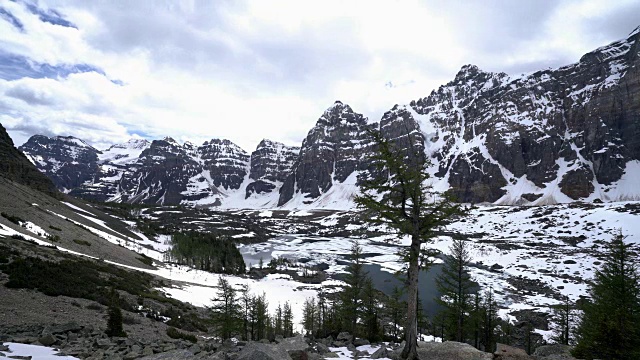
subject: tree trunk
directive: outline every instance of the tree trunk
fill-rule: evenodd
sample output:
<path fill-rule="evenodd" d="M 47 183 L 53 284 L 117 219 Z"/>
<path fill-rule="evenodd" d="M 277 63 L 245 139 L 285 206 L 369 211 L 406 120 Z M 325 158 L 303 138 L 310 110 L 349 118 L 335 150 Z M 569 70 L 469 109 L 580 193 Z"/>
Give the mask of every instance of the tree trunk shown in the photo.
<path fill-rule="evenodd" d="M 406 332 L 406 344 L 401 354 L 401 359 L 413 360 L 417 359 L 417 295 L 418 291 L 419 261 L 420 242 L 418 236 L 413 236 L 410 250 L 408 275 L 407 282 L 408 280 L 407 300 L 408 306 Z"/>

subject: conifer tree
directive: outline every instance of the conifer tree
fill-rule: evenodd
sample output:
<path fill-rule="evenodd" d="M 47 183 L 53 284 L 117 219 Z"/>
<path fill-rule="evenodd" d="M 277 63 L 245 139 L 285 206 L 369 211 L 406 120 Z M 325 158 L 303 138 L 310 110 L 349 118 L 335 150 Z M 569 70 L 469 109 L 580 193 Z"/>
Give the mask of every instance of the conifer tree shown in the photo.
<path fill-rule="evenodd" d="M 362 293 L 362 317 L 364 328 L 364 337 L 371 342 L 377 342 L 380 338 L 380 332 L 378 303 L 376 290 L 370 277 L 366 277 L 364 281 Z"/>
<path fill-rule="evenodd" d="M 574 352 L 574 356 L 589 359 L 597 358 L 606 359 L 616 359 L 623 360 L 640 359 L 640 276 L 638 268 L 638 255 L 630 244 L 624 243 L 624 237 L 620 234 L 613 239 L 607 246 L 604 262 L 601 269 L 597 270 L 594 278 L 589 287 L 590 301 L 582 305 L 583 315 L 576 332 L 577 338 L 577 344 Z"/>
<path fill-rule="evenodd" d="M 289 302 L 287 301 L 284 306 L 283 313 L 283 329 L 284 335 L 285 337 L 289 337 L 293 336 L 293 316 L 291 306 Z"/>
<path fill-rule="evenodd" d="M 236 291 L 224 277 L 220 276 L 216 287 L 217 291 L 216 296 L 212 299 L 213 305 L 209 308 L 212 314 L 212 318 L 215 328 L 215 333 L 223 339 L 228 339 L 241 332 L 241 306 L 236 295 Z"/>
<path fill-rule="evenodd" d="M 257 340 L 265 339 L 268 335 L 267 331 L 270 324 L 269 323 L 270 320 L 268 310 L 268 303 L 264 292 L 261 296 L 255 296 L 253 300 L 253 306 L 251 314 L 252 324 L 252 339 Z"/>
<path fill-rule="evenodd" d="M 250 330 L 250 323 L 251 319 L 250 316 L 252 305 L 252 298 L 249 287 L 247 284 L 240 285 L 239 293 L 240 291 L 240 301 L 242 309 L 242 320 L 243 338 L 246 340 L 250 340 L 251 333 Z"/>
<path fill-rule="evenodd" d="M 400 335 L 400 328 L 404 325 L 405 321 L 406 309 L 406 302 L 401 300 L 403 293 L 399 287 L 395 286 L 387 300 L 387 304 L 386 306 L 391 323 L 391 328 L 390 335 L 393 337 L 394 341 L 399 341 Z"/>
<path fill-rule="evenodd" d="M 276 307 L 276 312 L 274 316 L 275 326 L 275 335 L 280 335 L 284 336 L 283 323 L 283 317 L 282 308 L 280 304 L 279 303 L 277 309 Z"/>
<path fill-rule="evenodd" d="M 400 148 L 383 137 L 379 131 L 372 130 L 369 132 L 376 147 L 372 157 L 377 170 L 362 181 L 360 187 L 362 195 L 356 197 L 355 201 L 365 212 L 365 218 L 369 223 L 377 225 L 384 224 L 401 236 L 410 236 L 411 244 L 402 257 L 406 263 L 407 287 L 407 318 L 405 328 L 405 345 L 400 358 L 413 360 L 417 358 L 417 302 L 419 270 L 429 264 L 428 260 L 432 250 L 421 246 L 432 242 L 439 229 L 450 222 L 454 216 L 461 213 L 458 205 L 454 205 L 446 196 L 438 196 L 428 182 L 430 176 L 427 170 L 429 162 L 423 152 L 415 150 L 411 146 L 407 149 Z M 417 140 L 408 132 L 407 137 L 411 143 Z"/>
<path fill-rule="evenodd" d="M 108 312 L 108 317 L 106 333 L 108 337 L 123 337 L 127 336 L 123 328 L 123 316 L 120 307 L 120 299 L 118 294 L 114 288 L 111 288 L 110 293 L 110 304 Z"/>
<path fill-rule="evenodd" d="M 315 335 L 318 318 L 317 320 L 317 310 L 315 300 L 314 298 L 310 298 L 305 300 L 303 308 L 303 326 L 309 336 L 313 337 Z"/>
<path fill-rule="evenodd" d="M 573 344 L 573 331 L 575 320 L 575 310 L 573 305 L 568 296 L 564 296 L 562 303 L 552 306 L 553 321 L 555 322 L 556 326 L 552 339 L 560 344 L 568 345 Z"/>
<path fill-rule="evenodd" d="M 447 339 L 462 342 L 466 341 L 466 322 L 467 314 L 471 307 L 471 301 L 474 284 L 468 271 L 471 260 L 471 248 L 469 242 L 459 239 L 454 239 L 452 244 L 449 249 L 449 254 L 445 259 L 442 267 L 442 271 L 436 279 L 437 288 L 442 296 L 436 299 L 436 300 L 443 308 L 447 331 Z"/>
<path fill-rule="evenodd" d="M 361 309 L 361 294 L 367 274 L 364 270 L 362 260 L 362 249 L 357 241 L 353 241 L 351 246 L 350 263 L 347 268 L 347 273 L 344 279 L 346 284 L 341 293 L 342 312 L 343 326 L 343 330 L 347 331 L 355 336 L 357 331 L 357 321 L 359 317 Z"/>

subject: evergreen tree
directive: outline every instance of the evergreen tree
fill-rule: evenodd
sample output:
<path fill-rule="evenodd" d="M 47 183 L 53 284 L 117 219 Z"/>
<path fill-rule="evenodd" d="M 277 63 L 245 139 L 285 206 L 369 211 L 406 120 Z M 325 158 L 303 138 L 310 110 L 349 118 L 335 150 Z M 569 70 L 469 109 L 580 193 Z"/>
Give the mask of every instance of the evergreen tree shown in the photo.
<path fill-rule="evenodd" d="M 127 336 L 123 328 L 123 316 L 119 305 L 120 299 L 118 294 L 113 287 L 111 288 L 110 295 L 110 304 L 108 314 L 107 328 L 105 333 L 110 337 L 125 337 Z"/>
<path fill-rule="evenodd" d="M 429 264 L 428 259 L 432 253 L 429 248 L 423 248 L 422 245 L 432 242 L 438 229 L 450 222 L 453 216 L 461 213 L 459 206 L 455 205 L 445 196 L 438 196 L 429 184 L 428 161 L 423 151 L 414 151 L 413 147 L 404 149 L 384 138 L 380 132 L 373 130 L 369 132 L 373 141 L 377 148 L 372 157 L 376 168 L 360 185 L 362 195 L 356 197 L 355 201 L 365 212 L 365 218 L 369 223 L 377 225 L 383 224 L 402 236 L 409 235 L 412 243 L 402 257 L 406 263 L 407 287 L 407 318 L 405 328 L 405 345 L 400 358 L 413 360 L 417 358 L 417 302 L 419 269 Z M 411 144 L 418 139 L 408 132 L 407 137 Z"/>
<path fill-rule="evenodd" d="M 344 280 L 346 284 L 341 293 L 341 298 L 343 326 L 343 330 L 347 331 L 355 336 L 357 335 L 357 321 L 360 315 L 361 299 L 361 294 L 367 275 L 363 268 L 362 257 L 362 249 L 357 241 L 353 241 L 351 246 L 350 263 L 347 269 L 347 273 Z"/>
<path fill-rule="evenodd" d="M 287 301 L 284 306 L 283 313 L 283 332 L 285 337 L 289 337 L 293 336 L 293 316 L 291 307 L 289 302 Z"/>
<path fill-rule="evenodd" d="M 228 339 L 241 332 L 242 315 L 241 306 L 236 295 L 236 291 L 224 277 L 220 276 L 216 287 L 217 291 L 216 295 L 212 300 L 213 304 L 210 309 L 215 329 L 215 333 L 223 339 Z"/>
<path fill-rule="evenodd" d="M 283 323 L 283 319 L 282 308 L 280 304 L 279 303 L 274 317 L 275 325 L 275 334 L 284 336 Z"/>
<path fill-rule="evenodd" d="M 468 242 L 460 239 L 454 239 L 452 244 L 449 249 L 450 253 L 445 259 L 442 267 L 442 271 L 436 279 L 436 285 L 442 297 L 435 299 L 443 308 L 447 331 L 446 334 L 447 340 L 452 340 L 460 342 L 466 341 L 466 323 L 467 314 L 471 308 L 472 290 L 474 285 L 468 272 L 468 268 L 471 261 L 471 247 Z"/>
<path fill-rule="evenodd" d="M 553 306 L 552 305 L 553 319 L 556 325 L 556 329 L 554 331 L 553 340 L 560 344 L 569 345 L 573 345 L 573 331 L 575 319 L 574 312 L 575 314 L 575 309 L 568 296 L 565 296 L 561 304 Z"/>
<path fill-rule="evenodd" d="M 261 340 L 267 338 L 268 332 L 269 322 L 270 320 L 268 310 L 268 303 L 266 299 L 266 295 L 264 293 L 261 295 L 253 298 L 253 306 L 251 314 L 252 336 L 252 340 Z"/>
<path fill-rule="evenodd" d="M 576 331 L 577 343 L 574 353 L 576 357 L 588 359 L 596 358 L 625 360 L 640 359 L 640 275 L 638 269 L 638 255 L 630 244 L 625 243 L 623 235 L 618 235 L 607 247 L 602 268 L 596 271 L 595 276 L 589 287 L 590 302 L 586 302 L 582 307 L 583 313 L 582 319 Z"/>
<path fill-rule="evenodd" d="M 387 304 L 386 306 L 388 315 L 391 322 L 391 327 L 390 334 L 395 342 L 399 341 L 400 335 L 400 328 L 404 325 L 405 321 L 406 309 L 406 302 L 401 300 L 403 293 L 399 287 L 395 286 L 392 291 L 391 295 L 387 299 Z"/>
<path fill-rule="evenodd" d="M 371 279 L 368 276 L 364 281 L 362 293 L 362 317 L 364 328 L 364 337 L 371 342 L 376 342 L 380 340 L 380 332 L 378 304 L 377 300 L 378 296 L 375 288 Z"/>
<path fill-rule="evenodd" d="M 250 340 L 251 333 L 250 330 L 250 324 L 251 320 L 250 316 L 253 300 L 252 302 L 252 297 L 249 291 L 249 286 L 246 284 L 241 285 L 239 290 L 240 294 L 240 301 L 242 309 L 242 322 L 243 338 L 246 340 Z"/>
<path fill-rule="evenodd" d="M 309 336 L 313 337 L 315 335 L 317 327 L 318 319 L 316 303 L 314 298 L 309 298 L 305 300 L 303 307 L 303 324 L 302 322 L 303 327 Z"/>
<path fill-rule="evenodd" d="M 489 289 L 485 294 L 482 305 L 481 310 L 482 323 L 481 330 L 481 337 L 480 341 L 482 349 L 487 352 L 491 352 L 495 351 L 496 341 L 495 331 L 499 321 L 497 314 L 497 305 L 493 295 L 493 290 Z"/>

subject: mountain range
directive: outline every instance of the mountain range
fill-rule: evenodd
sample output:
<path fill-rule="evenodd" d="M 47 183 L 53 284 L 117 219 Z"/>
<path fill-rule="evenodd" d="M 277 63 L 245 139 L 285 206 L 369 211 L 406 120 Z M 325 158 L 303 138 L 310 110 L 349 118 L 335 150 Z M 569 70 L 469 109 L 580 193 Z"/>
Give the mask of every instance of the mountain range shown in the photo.
<path fill-rule="evenodd" d="M 539 205 L 580 201 L 611 201 L 640 200 L 640 189 L 635 185 L 640 176 L 640 26 L 626 38 L 587 53 L 576 63 L 555 69 L 547 69 L 519 76 L 486 72 L 473 65 L 464 65 L 453 80 L 425 97 L 392 108 L 376 123 L 338 100 L 322 114 L 298 148 L 264 139 L 251 154 L 229 140 L 213 139 L 201 145 L 177 142 L 170 137 L 152 141 L 136 139 L 100 151 L 78 138 L 34 136 L 19 148 L 61 191 L 91 200 L 169 205 L 182 204 L 228 208 L 349 208 L 358 189 L 359 174 L 372 166 L 367 156 L 373 149 L 366 130 L 375 128 L 402 148 L 410 147 L 424 152 L 431 163 L 429 169 L 435 190 L 449 192 L 461 202 L 480 203 Z"/>

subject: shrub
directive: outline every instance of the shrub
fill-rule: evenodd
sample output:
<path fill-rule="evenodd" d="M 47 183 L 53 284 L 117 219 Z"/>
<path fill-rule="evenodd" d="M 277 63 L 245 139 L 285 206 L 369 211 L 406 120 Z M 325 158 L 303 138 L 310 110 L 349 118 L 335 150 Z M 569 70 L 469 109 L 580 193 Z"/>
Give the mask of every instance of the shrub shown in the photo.
<path fill-rule="evenodd" d="M 86 246 L 91 246 L 91 243 L 89 241 L 77 239 L 74 239 L 73 242 L 79 245 Z"/>
<path fill-rule="evenodd" d="M 142 256 L 137 258 L 139 261 L 146 265 L 152 266 L 153 264 L 153 259 L 143 254 L 141 254 Z"/>
<path fill-rule="evenodd" d="M 197 343 L 197 338 L 193 335 L 180 332 L 176 328 L 172 327 L 168 327 L 166 331 L 167 335 L 171 338 L 176 339 L 181 339 L 189 341 L 193 343 Z"/>
<path fill-rule="evenodd" d="M 57 231 L 62 231 L 62 229 L 52 225 L 50 225 L 49 228 Z"/>
<path fill-rule="evenodd" d="M 22 225 L 20 224 L 25 222 L 25 221 L 19 217 L 8 214 L 4 212 L 3 211 L 0 215 L 5 218 L 9 221 L 17 225 Z"/>

